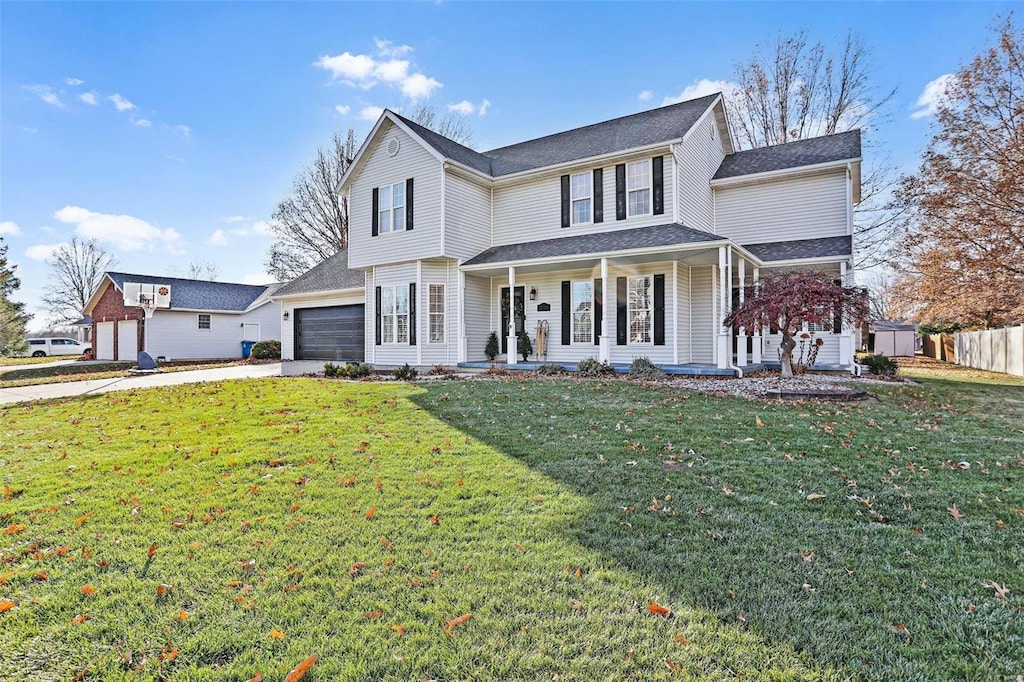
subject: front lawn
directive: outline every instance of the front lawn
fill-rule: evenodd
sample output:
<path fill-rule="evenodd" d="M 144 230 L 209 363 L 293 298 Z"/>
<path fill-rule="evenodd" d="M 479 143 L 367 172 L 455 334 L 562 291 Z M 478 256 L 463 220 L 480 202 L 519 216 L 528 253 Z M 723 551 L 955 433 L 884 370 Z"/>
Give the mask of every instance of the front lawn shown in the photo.
<path fill-rule="evenodd" d="M 620 679 L 999 679 L 1024 669 L 1024 489 L 1024 395 L 1019 386 L 941 381 L 873 389 L 880 401 L 865 405 L 762 404 L 622 381 L 512 379 L 407 385 L 281 378 L 132 391 L 0 410 L 0 610 L 0 679 L 112 679 L 263 679 L 278 680 L 313 653 L 320 656 L 306 680 Z"/>
<path fill-rule="evenodd" d="M 114 378 L 125 376 L 126 371 L 139 365 L 133 361 L 111 361 L 107 362 L 87 362 L 49 366 L 18 368 L 0 371 L 0 388 L 4 388 Z M 185 371 L 230 366 L 241 362 L 237 360 L 218 361 L 214 360 L 187 360 L 159 364 L 160 371 L 165 372 Z"/>

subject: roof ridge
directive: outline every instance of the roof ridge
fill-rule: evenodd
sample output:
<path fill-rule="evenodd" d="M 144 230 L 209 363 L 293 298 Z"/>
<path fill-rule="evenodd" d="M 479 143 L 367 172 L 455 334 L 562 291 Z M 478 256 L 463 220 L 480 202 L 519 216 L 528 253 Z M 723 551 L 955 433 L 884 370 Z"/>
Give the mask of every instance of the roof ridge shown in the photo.
<path fill-rule="evenodd" d="M 808 143 L 825 139 L 839 137 L 846 135 L 855 134 L 859 136 L 861 132 L 860 128 L 853 129 L 841 132 L 802 138 L 785 142 L 735 151 L 734 154 L 741 154 L 741 153 L 762 151 L 775 149 L 786 146 L 803 143 Z"/>
<path fill-rule="evenodd" d="M 109 270 L 104 273 L 109 276 L 117 275 L 125 277 L 137 277 L 151 279 L 165 280 L 169 282 L 175 281 L 205 284 L 211 284 L 223 286 L 237 286 L 257 288 L 266 288 L 275 283 L 265 284 L 250 284 L 235 282 L 221 282 L 213 280 L 203 280 L 169 276 L 153 275 L 147 275 L 143 274 Z"/>

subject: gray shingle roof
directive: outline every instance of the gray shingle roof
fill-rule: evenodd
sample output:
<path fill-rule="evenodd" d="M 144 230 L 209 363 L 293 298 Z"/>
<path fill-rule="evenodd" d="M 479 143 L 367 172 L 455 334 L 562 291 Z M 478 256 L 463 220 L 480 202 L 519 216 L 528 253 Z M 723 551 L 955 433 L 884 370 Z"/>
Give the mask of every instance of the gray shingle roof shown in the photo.
<path fill-rule="evenodd" d="M 881 320 L 876 320 L 870 323 L 870 331 L 911 331 L 916 333 L 918 329 L 918 324 L 901 321 Z"/>
<path fill-rule="evenodd" d="M 716 242 L 725 241 L 723 237 L 673 223 L 669 224 L 594 234 L 586 234 L 492 247 L 466 262 L 466 266 L 506 262 L 512 262 L 544 258 L 604 253 L 643 248 L 649 248 L 705 242 Z"/>
<path fill-rule="evenodd" d="M 830 237 L 780 242 L 763 243 L 743 245 L 743 247 L 765 262 L 852 255 L 852 236 L 847 236 Z"/>
<path fill-rule="evenodd" d="M 459 144 L 397 114 L 398 118 L 420 136 L 441 155 L 493 177 L 645 146 L 682 138 L 719 95 L 713 94 L 704 97 L 654 109 L 562 132 L 480 153 Z"/>
<path fill-rule="evenodd" d="M 726 157 L 713 178 L 713 180 L 842 160 L 861 158 L 861 142 L 859 129 L 838 134 L 806 139 L 779 145 L 737 152 Z"/>
<path fill-rule="evenodd" d="M 194 280 L 114 272 L 106 272 L 107 276 L 123 291 L 125 282 L 149 284 L 168 284 L 171 290 L 170 309 L 178 309 L 243 312 L 269 288 L 265 285 L 251 285 Z"/>
<path fill-rule="evenodd" d="M 365 276 L 361 270 L 353 270 L 348 268 L 348 249 L 343 249 L 293 280 L 280 287 L 273 295 L 282 296 L 328 291 L 334 291 L 355 288 L 361 288 L 365 286 Z"/>

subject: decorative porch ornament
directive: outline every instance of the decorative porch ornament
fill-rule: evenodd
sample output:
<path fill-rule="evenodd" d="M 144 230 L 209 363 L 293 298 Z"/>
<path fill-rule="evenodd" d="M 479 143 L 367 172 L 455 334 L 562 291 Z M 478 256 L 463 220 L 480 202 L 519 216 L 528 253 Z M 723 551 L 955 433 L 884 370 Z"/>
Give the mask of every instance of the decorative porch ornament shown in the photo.
<path fill-rule="evenodd" d="M 528 356 L 533 352 L 533 347 L 529 336 L 525 333 L 518 336 L 517 345 L 518 353 L 521 355 L 524 362 L 528 360 Z"/>

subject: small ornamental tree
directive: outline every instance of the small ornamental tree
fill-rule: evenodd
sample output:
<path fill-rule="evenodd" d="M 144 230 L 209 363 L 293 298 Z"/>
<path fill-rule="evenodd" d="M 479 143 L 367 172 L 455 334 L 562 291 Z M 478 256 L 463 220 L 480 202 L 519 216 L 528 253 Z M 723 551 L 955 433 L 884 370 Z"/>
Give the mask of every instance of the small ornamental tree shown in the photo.
<path fill-rule="evenodd" d="M 838 317 L 845 324 L 860 325 L 868 316 L 868 298 L 862 289 L 842 285 L 832 274 L 813 271 L 795 271 L 770 274 L 762 278 L 756 285 L 744 288 L 744 302 L 730 312 L 723 322 L 725 326 L 746 328 L 747 334 L 758 328 L 764 330 L 777 327 L 783 338 L 780 348 L 783 378 L 793 378 L 793 351 L 797 345 L 794 337 L 804 324 L 832 323 Z"/>

